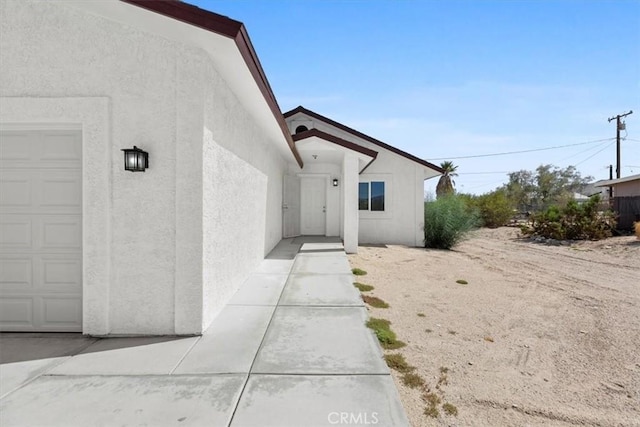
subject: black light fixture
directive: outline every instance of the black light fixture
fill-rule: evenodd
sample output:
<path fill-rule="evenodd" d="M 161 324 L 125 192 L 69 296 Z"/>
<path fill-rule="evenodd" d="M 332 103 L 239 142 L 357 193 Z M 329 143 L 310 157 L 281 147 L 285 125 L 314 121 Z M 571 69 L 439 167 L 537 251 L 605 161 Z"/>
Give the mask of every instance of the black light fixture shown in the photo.
<path fill-rule="evenodd" d="M 124 164 L 125 170 L 133 172 L 144 172 L 149 166 L 148 153 L 135 146 L 134 145 L 133 149 L 123 149 L 120 151 L 124 151 Z"/>
<path fill-rule="evenodd" d="M 339 182 L 337 178 L 334 178 L 332 184 L 333 182 L 333 186 L 336 187 L 337 187 Z"/>

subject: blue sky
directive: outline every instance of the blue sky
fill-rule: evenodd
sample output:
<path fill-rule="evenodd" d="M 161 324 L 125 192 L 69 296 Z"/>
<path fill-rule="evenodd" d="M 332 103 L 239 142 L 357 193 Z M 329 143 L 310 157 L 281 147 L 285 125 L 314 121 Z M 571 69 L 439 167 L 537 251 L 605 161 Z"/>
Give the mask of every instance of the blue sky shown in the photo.
<path fill-rule="evenodd" d="M 494 153 L 580 143 L 615 137 L 615 125 L 606 119 L 633 109 L 634 114 L 626 118 L 627 138 L 622 144 L 622 176 L 640 173 L 640 0 L 523 1 L 445 0 L 432 1 L 352 1 L 336 0 L 314 1 L 234 1 L 186 0 L 201 7 L 243 21 L 283 112 L 301 105 L 427 160 Z M 496 188 L 507 180 L 505 172 L 534 168 L 546 162 L 562 167 L 574 165 L 584 174 L 600 179 L 608 178 L 608 164 L 615 164 L 615 144 L 611 140 L 560 149 L 515 155 L 453 160 L 458 166 L 457 190 L 479 194 Z M 436 178 L 426 182 L 426 191 L 435 190 Z"/>

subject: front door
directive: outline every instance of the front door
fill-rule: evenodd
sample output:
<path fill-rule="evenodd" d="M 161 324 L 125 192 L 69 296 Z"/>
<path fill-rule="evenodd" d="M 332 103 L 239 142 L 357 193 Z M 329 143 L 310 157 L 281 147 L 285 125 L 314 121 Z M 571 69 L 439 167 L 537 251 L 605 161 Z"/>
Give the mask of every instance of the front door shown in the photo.
<path fill-rule="evenodd" d="M 303 177 L 301 181 L 301 234 L 306 235 L 325 235 L 326 229 L 326 179 L 323 177 Z"/>

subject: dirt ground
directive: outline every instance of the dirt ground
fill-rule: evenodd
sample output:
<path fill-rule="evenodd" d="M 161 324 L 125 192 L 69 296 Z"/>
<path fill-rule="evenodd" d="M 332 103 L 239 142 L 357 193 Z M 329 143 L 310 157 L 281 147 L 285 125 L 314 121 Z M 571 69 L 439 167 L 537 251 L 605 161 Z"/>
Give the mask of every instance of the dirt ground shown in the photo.
<path fill-rule="evenodd" d="M 425 417 L 421 390 L 407 388 L 401 383 L 399 374 L 393 374 L 412 426 L 569 426 L 573 425 L 640 426 L 640 242 L 634 237 L 618 237 L 596 242 L 581 242 L 566 246 L 552 246 L 519 239 L 517 229 L 504 227 L 496 230 L 482 229 L 451 251 L 429 250 L 399 246 L 377 247 L 359 247 L 359 254 L 350 256 L 351 265 L 368 271 L 359 281 L 376 287 L 369 293 L 391 304 L 389 309 L 369 308 L 371 316 L 390 319 L 392 328 L 407 347 L 386 353 L 400 352 L 427 382 L 429 388 L 458 409 L 458 416 L 444 415 L 440 405 L 440 418 Z M 446 383 L 435 389 L 442 367 L 448 368 Z M 466 285 L 455 283 L 460 279 L 468 281 Z"/>

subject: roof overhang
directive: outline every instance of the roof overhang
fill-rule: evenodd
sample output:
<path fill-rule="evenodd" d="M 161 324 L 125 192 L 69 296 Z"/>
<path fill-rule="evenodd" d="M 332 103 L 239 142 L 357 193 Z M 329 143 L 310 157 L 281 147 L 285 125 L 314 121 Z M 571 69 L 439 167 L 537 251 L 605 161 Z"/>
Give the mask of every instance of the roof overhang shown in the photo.
<path fill-rule="evenodd" d="M 321 121 L 334 127 L 364 140 L 421 165 L 430 170 L 425 174 L 430 175 L 428 178 L 444 173 L 444 170 L 440 167 L 425 160 L 419 158 L 411 154 L 399 149 L 358 131 L 340 123 L 300 106 L 299 106 L 294 109 L 284 113 L 284 117 L 287 118 L 300 113 Z"/>
<path fill-rule="evenodd" d="M 330 134 L 321 131 L 317 129 L 313 129 L 293 135 L 294 140 L 305 164 L 322 163 L 328 163 L 341 164 L 345 153 L 351 153 L 357 156 L 359 163 L 359 173 L 361 173 L 375 160 L 378 154 L 376 151 L 363 147 Z"/>
<path fill-rule="evenodd" d="M 616 179 L 599 181 L 593 184 L 595 188 L 596 187 L 602 187 L 615 186 L 615 185 L 633 181 L 640 181 L 640 174 L 636 174 L 638 175 L 633 175 L 626 177 Z"/>
<path fill-rule="evenodd" d="M 60 3 L 79 8 L 83 10 L 164 38 L 198 47 L 208 53 L 216 69 L 245 108 L 263 131 L 266 138 L 274 143 L 286 158 L 292 156 L 302 168 L 302 159 L 297 151 L 279 107 L 244 26 L 242 23 L 178 0 L 104 0 L 98 1 L 68 0 Z"/>

